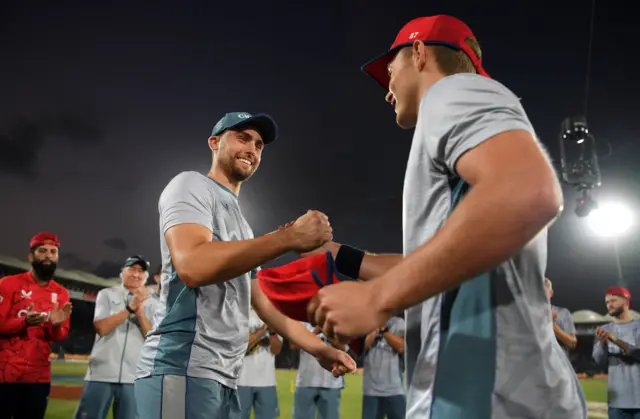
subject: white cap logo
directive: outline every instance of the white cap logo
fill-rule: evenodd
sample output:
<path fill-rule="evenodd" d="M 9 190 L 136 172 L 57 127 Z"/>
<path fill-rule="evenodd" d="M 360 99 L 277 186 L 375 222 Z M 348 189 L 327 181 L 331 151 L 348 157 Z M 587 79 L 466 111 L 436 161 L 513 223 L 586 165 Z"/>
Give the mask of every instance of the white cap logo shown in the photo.
<path fill-rule="evenodd" d="M 236 116 L 238 116 L 238 118 L 245 119 L 250 118 L 251 115 L 247 113 L 240 113 Z"/>

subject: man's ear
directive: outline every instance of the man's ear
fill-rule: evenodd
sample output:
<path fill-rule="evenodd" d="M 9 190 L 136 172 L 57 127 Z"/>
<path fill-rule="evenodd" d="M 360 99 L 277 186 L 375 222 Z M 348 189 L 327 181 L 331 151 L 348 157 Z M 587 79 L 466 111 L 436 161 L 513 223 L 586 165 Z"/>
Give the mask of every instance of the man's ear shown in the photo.
<path fill-rule="evenodd" d="M 413 59 L 416 64 L 419 71 L 422 71 L 427 64 L 428 58 L 432 55 L 432 51 L 425 45 L 423 41 L 415 41 L 412 46 L 411 54 Z"/>
<path fill-rule="evenodd" d="M 221 136 L 210 136 L 208 140 L 209 147 L 213 152 L 218 151 L 221 138 Z"/>
<path fill-rule="evenodd" d="M 33 262 L 34 260 L 34 256 L 32 252 L 28 253 L 28 258 L 29 262 Z"/>

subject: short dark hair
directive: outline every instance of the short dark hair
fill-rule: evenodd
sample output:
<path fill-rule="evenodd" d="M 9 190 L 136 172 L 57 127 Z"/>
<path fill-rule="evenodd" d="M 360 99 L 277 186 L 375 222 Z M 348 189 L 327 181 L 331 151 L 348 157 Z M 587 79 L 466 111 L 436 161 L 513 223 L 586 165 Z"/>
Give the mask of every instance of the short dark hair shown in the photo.
<path fill-rule="evenodd" d="M 478 73 L 470 58 L 463 50 L 457 50 L 444 46 L 430 46 L 434 52 L 435 60 L 441 72 L 448 76 L 459 73 Z M 482 52 L 479 43 L 475 38 L 470 37 L 465 39 L 465 43 L 468 45 L 478 58 L 482 58 Z"/>

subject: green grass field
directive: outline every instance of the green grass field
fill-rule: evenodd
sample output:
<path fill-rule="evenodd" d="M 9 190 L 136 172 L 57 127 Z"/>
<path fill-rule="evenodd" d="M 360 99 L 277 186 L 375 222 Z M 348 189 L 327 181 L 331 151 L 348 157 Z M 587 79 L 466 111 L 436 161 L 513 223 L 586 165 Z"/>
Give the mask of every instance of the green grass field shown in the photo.
<path fill-rule="evenodd" d="M 341 411 L 341 418 L 350 419 L 361 419 L 361 403 L 362 377 L 358 375 L 348 375 L 346 379 L 346 385 L 342 394 Z M 282 419 L 291 418 L 291 414 L 293 402 L 293 383 L 295 379 L 296 371 L 278 370 L 277 375 L 280 411 Z M 52 376 L 65 377 L 65 382 L 53 380 L 55 385 L 82 385 L 82 383 L 66 377 L 75 377 L 82 378 L 86 370 L 86 364 L 78 363 L 52 363 Z M 64 400 L 50 399 L 46 415 L 46 419 L 68 419 L 72 418 L 77 402 Z M 587 398 L 591 402 L 606 402 L 607 396 L 607 384 L 606 379 L 592 379 L 581 381 Z M 107 418 L 112 419 L 111 413 Z"/>

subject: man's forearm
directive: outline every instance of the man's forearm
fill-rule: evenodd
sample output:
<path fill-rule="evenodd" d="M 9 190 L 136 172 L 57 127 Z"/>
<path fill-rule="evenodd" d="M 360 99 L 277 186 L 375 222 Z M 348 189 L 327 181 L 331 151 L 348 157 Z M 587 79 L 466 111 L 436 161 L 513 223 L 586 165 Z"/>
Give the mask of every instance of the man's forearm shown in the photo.
<path fill-rule="evenodd" d="M 291 250 L 291 242 L 286 229 L 249 240 L 227 241 L 214 241 L 201 244 L 184 255 L 179 255 L 175 262 L 180 278 L 187 286 L 191 288 L 221 283 L 247 273 L 265 263 L 278 258 Z"/>
<path fill-rule="evenodd" d="M 70 321 L 68 318 L 64 323 L 55 326 L 51 324 L 51 332 L 50 336 L 52 342 L 58 342 L 64 340 L 68 335 L 70 327 Z"/>
<path fill-rule="evenodd" d="M 554 322 L 553 327 L 555 336 L 563 345 L 567 346 L 571 350 L 575 349 L 577 342 L 577 338 L 573 335 L 569 334 L 565 332 Z"/>
<path fill-rule="evenodd" d="M 403 259 L 404 255 L 400 254 L 376 254 L 365 252 L 365 255 L 360 266 L 360 269 L 358 279 L 365 281 L 381 276 L 393 267 L 400 263 Z M 329 249 L 335 261 L 340 247 L 340 243 L 331 243 Z"/>
<path fill-rule="evenodd" d="M 23 332 L 27 328 L 26 317 L 20 317 L 11 319 L 3 318 L 0 322 L 0 335 L 6 336 L 15 334 Z"/>
<path fill-rule="evenodd" d="M 400 354 L 404 354 L 404 336 L 399 336 L 393 335 L 390 331 L 386 331 L 388 332 L 383 333 L 383 336 L 394 350 L 396 352 Z"/>
<path fill-rule="evenodd" d="M 137 317 L 139 321 L 139 326 L 141 333 L 143 337 L 146 337 L 147 333 L 151 330 L 152 326 L 150 322 L 147 318 L 145 314 L 142 314 L 138 316 Z"/>
<path fill-rule="evenodd" d="M 523 248 L 553 220 L 560 208 L 555 200 L 535 191 L 521 191 L 510 181 L 501 186 L 487 181 L 475 185 L 432 239 L 404 258 L 401 263 L 388 270 L 386 274 L 370 283 L 379 299 L 380 309 L 391 314 L 415 305 L 444 291 L 455 288 L 465 281 L 493 269 Z"/>
<path fill-rule="evenodd" d="M 102 337 L 110 333 L 114 329 L 118 326 L 126 321 L 130 314 L 128 310 L 124 309 L 110 316 L 100 320 L 95 320 L 94 324 L 97 334 Z"/>
<path fill-rule="evenodd" d="M 610 341 L 620 348 L 621 348 L 626 355 L 630 347 L 630 345 L 623 341 L 619 339 L 614 336 L 610 336 Z"/>
<path fill-rule="evenodd" d="M 282 350 L 283 344 L 279 337 L 276 335 L 271 335 L 269 339 L 270 343 L 270 349 L 273 355 L 279 355 Z"/>

